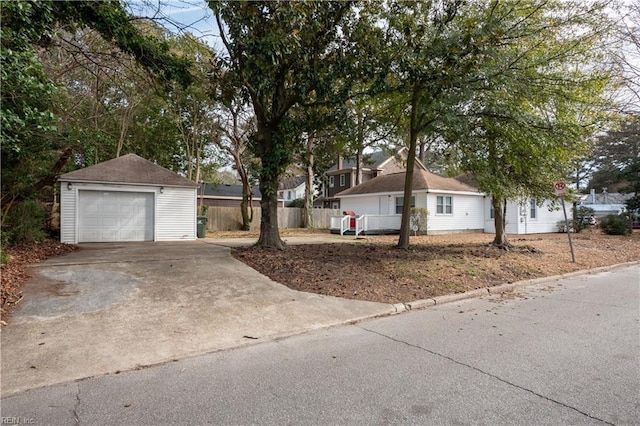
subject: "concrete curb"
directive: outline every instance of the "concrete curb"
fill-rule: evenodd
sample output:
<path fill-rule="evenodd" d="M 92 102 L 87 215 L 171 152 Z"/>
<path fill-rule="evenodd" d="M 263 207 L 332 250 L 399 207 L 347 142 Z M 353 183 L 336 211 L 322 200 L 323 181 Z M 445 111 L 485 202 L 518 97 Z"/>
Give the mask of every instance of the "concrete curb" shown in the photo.
<path fill-rule="evenodd" d="M 472 290 L 466 292 L 448 295 L 438 296 L 434 298 L 418 300 L 412 302 L 395 304 L 393 305 L 396 309 L 396 313 L 407 311 L 427 308 L 431 306 L 454 302 L 467 299 L 510 292 L 528 287 L 564 279 L 604 272 L 619 268 L 636 265 L 640 265 L 640 261 L 633 261 L 624 263 L 607 266 L 586 270 L 581 270 L 558 275 L 538 278 L 484 288 Z M 399 310 L 400 305 L 404 307 L 404 310 Z"/>

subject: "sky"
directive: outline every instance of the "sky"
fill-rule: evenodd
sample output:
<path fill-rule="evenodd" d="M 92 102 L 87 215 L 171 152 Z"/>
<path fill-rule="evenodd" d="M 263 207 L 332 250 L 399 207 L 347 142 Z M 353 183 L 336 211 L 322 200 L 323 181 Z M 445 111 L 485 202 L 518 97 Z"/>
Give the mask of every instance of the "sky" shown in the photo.
<path fill-rule="evenodd" d="M 216 23 L 211 10 L 205 0 L 131 0 L 129 7 L 134 15 L 150 18 L 171 31 L 179 32 L 187 31 L 211 46 L 218 52 L 225 52 Z M 628 69 L 626 74 L 636 83 L 631 86 L 639 93 L 627 92 L 623 95 L 633 104 L 637 104 L 631 109 L 640 110 L 640 81 L 634 81 L 640 78 L 640 46 L 628 46 L 624 49 L 625 56 L 634 70 Z M 632 26 L 640 25 L 640 8 L 634 3 L 640 0 L 621 0 L 619 1 L 629 9 L 635 8 L 635 20 L 627 19 L 628 24 Z"/>
<path fill-rule="evenodd" d="M 129 3 L 129 8 L 134 15 L 151 19 L 157 22 L 162 26 L 172 31 L 179 32 L 188 31 L 217 50 L 222 50 L 222 43 L 220 39 L 216 23 L 211 10 L 204 0 L 134 0 Z"/>

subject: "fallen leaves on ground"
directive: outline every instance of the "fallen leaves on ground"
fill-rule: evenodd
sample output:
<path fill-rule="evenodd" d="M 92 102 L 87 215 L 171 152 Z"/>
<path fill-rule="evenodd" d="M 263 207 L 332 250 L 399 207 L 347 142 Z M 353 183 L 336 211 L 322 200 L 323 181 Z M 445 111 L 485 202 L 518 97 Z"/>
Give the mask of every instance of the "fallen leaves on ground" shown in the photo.
<path fill-rule="evenodd" d="M 352 244 L 326 244 L 289 246 L 283 251 L 254 248 L 239 248 L 232 251 L 234 257 L 274 280 L 296 290 L 346 298 L 388 303 L 402 303 L 524 280 L 640 260 L 640 233 L 636 232 L 630 236 L 608 236 L 595 229 L 572 235 L 577 263 L 572 263 L 567 234 L 542 234 L 523 236 L 510 236 L 513 249 L 506 252 L 490 245 L 493 234 L 460 234 L 412 237 L 409 251 L 396 248 L 398 236 L 367 236 Z"/>
<path fill-rule="evenodd" d="M 66 244 L 51 240 L 47 240 L 43 242 L 39 242 L 6 248 L 5 252 L 10 258 L 9 262 L 0 266 L 2 281 L 1 307 L 0 311 L 3 320 L 12 307 L 20 301 L 22 296 L 21 289 L 25 281 L 30 277 L 27 270 L 27 265 L 42 261 L 48 258 L 57 256 L 77 249 L 77 246 Z"/>

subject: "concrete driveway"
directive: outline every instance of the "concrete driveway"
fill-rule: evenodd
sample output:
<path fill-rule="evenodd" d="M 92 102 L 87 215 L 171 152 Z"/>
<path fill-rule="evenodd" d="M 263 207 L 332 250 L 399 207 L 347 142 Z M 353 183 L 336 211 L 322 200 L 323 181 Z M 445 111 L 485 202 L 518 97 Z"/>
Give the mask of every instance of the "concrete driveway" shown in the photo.
<path fill-rule="evenodd" d="M 228 348 L 294 334 L 364 318 L 396 312 L 392 305 L 350 300 L 294 291 L 269 279 L 231 257 L 230 248 L 201 241 L 192 242 L 83 244 L 78 251 L 34 265 L 29 271 L 32 276 L 23 289 L 24 298 L 1 333 L 1 372 L 3 397 L 27 389 L 99 375 L 119 372 Z"/>

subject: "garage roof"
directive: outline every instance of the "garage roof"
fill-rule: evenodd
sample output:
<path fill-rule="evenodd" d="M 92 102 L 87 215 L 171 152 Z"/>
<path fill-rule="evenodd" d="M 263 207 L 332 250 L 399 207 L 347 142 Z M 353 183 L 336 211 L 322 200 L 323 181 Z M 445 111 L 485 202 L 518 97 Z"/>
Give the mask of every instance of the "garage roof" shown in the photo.
<path fill-rule="evenodd" d="M 62 175 L 59 180 L 69 182 L 122 183 L 137 184 L 147 184 L 180 187 L 197 187 L 196 183 L 135 154 L 128 154 L 120 157 Z"/>

